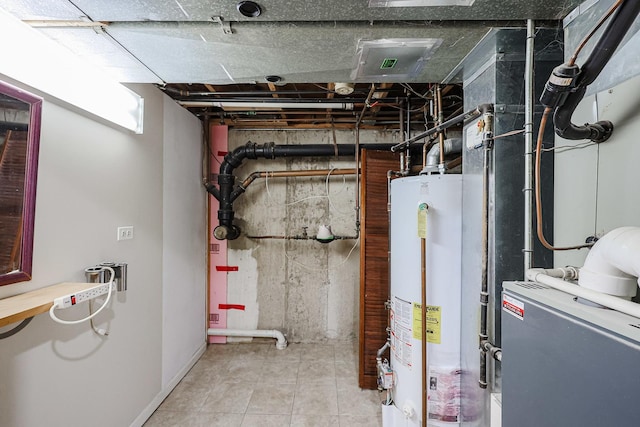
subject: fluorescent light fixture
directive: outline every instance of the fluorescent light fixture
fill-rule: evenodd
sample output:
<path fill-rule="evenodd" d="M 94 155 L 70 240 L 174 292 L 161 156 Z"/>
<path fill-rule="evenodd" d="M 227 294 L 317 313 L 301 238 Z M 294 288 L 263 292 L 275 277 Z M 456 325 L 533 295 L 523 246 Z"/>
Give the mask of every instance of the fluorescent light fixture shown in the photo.
<path fill-rule="evenodd" d="M 267 110 L 280 109 L 332 109 L 353 110 L 355 104 L 347 102 L 285 102 L 281 101 L 271 102 L 253 102 L 231 101 L 178 101 L 184 107 L 212 107 L 236 109 L 263 109 Z"/>
<path fill-rule="evenodd" d="M 0 73 L 95 115 L 139 134 L 143 132 L 143 98 L 116 81 L 103 70 L 87 62 L 54 41 L 19 20 L 0 8 L 0 40 L 4 40 L 0 65 Z"/>
<path fill-rule="evenodd" d="M 475 0 L 369 0 L 369 7 L 422 7 L 445 6 L 472 6 Z"/>

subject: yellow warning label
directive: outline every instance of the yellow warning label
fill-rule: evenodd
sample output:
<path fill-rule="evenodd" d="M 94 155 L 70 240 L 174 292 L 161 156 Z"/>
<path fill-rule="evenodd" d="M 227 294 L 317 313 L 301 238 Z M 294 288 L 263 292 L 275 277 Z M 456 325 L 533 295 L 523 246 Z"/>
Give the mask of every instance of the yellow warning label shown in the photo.
<path fill-rule="evenodd" d="M 425 203 L 420 203 L 418 207 L 418 238 L 427 238 L 427 213 L 428 205 Z"/>
<path fill-rule="evenodd" d="M 427 342 L 434 344 L 441 344 L 441 306 L 433 306 L 427 305 L 426 322 L 427 327 L 426 330 Z M 422 315 L 421 304 L 413 303 L 413 339 L 422 340 Z"/>

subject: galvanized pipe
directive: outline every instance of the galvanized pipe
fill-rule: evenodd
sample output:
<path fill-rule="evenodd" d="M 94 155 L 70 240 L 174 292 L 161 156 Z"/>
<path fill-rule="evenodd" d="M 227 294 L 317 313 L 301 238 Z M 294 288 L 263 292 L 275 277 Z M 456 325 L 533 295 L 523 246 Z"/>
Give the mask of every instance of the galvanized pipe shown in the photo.
<path fill-rule="evenodd" d="M 438 133 L 440 152 L 440 157 L 439 170 L 441 174 L 444 174 L 444 139 L 445 141 L 444 134 L 443 130 Z M 441 125 L 443 123 L 444 119 L 442 104 L 442 92 L 439 83 L 436 87 L 436 94 L 438 102 L 438 125 Z"/>
<path fill-rule="evenodd" d="M 489 104 L 484 104 L 459 115 L 437 126 L 408 139 L 401 143 L 394 145 L 391 149 L 391 151 L 396 152 L 409 146 L 414 142 L 427 137 L 436 133 L 447 129 L 450 127 L 459 123 L 464 123 L 479 117 L 488 109 L 493 110 L 493 105 Z"/>
<path fill-rule="evenodd" d="M 480 371 L 479 386 L 482 388 L 487 388 L 487 366 L 486 353 L 484 345 L 488 340 L 488 315 L 489 297 L 488 274 L 489 232 L 489 217 L 490 195 L 489 188 L 490 174 L 490 170 L 492 162 L 493 144 L 493 109 L 489 111 L 485 111 L 483 115 L 484 126 L 483 135 L 483 185 L 482 198 L 482 235 L 481 239 L 482 243 L 481 266 L 481 291 L 480 295 L 481 311 L 479 340 L 480 358 Z"/>

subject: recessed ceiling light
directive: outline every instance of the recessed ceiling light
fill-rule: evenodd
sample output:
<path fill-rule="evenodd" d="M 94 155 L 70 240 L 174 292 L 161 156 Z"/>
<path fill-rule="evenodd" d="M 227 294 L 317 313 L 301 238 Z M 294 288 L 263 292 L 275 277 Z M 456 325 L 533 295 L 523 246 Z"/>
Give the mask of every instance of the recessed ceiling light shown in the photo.
<path fill-rule="evenodd" d="M 256 2 L 250 1 L 241 1 L 236 5 L 237 9 L 243 16 L 253 18 L 258 17 L 261 13 L 261 8 Z"/>

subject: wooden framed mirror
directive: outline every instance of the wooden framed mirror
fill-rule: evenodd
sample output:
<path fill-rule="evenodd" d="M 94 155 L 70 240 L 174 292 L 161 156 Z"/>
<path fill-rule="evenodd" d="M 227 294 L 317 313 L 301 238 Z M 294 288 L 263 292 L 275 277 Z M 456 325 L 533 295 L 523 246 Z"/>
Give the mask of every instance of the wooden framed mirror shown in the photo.
<path fill-rule="evenodd" d="M 42 99 L 21 89 L 0 81 L 0 286 L 31 279 L 37 170 L 41 119 Z"/>

